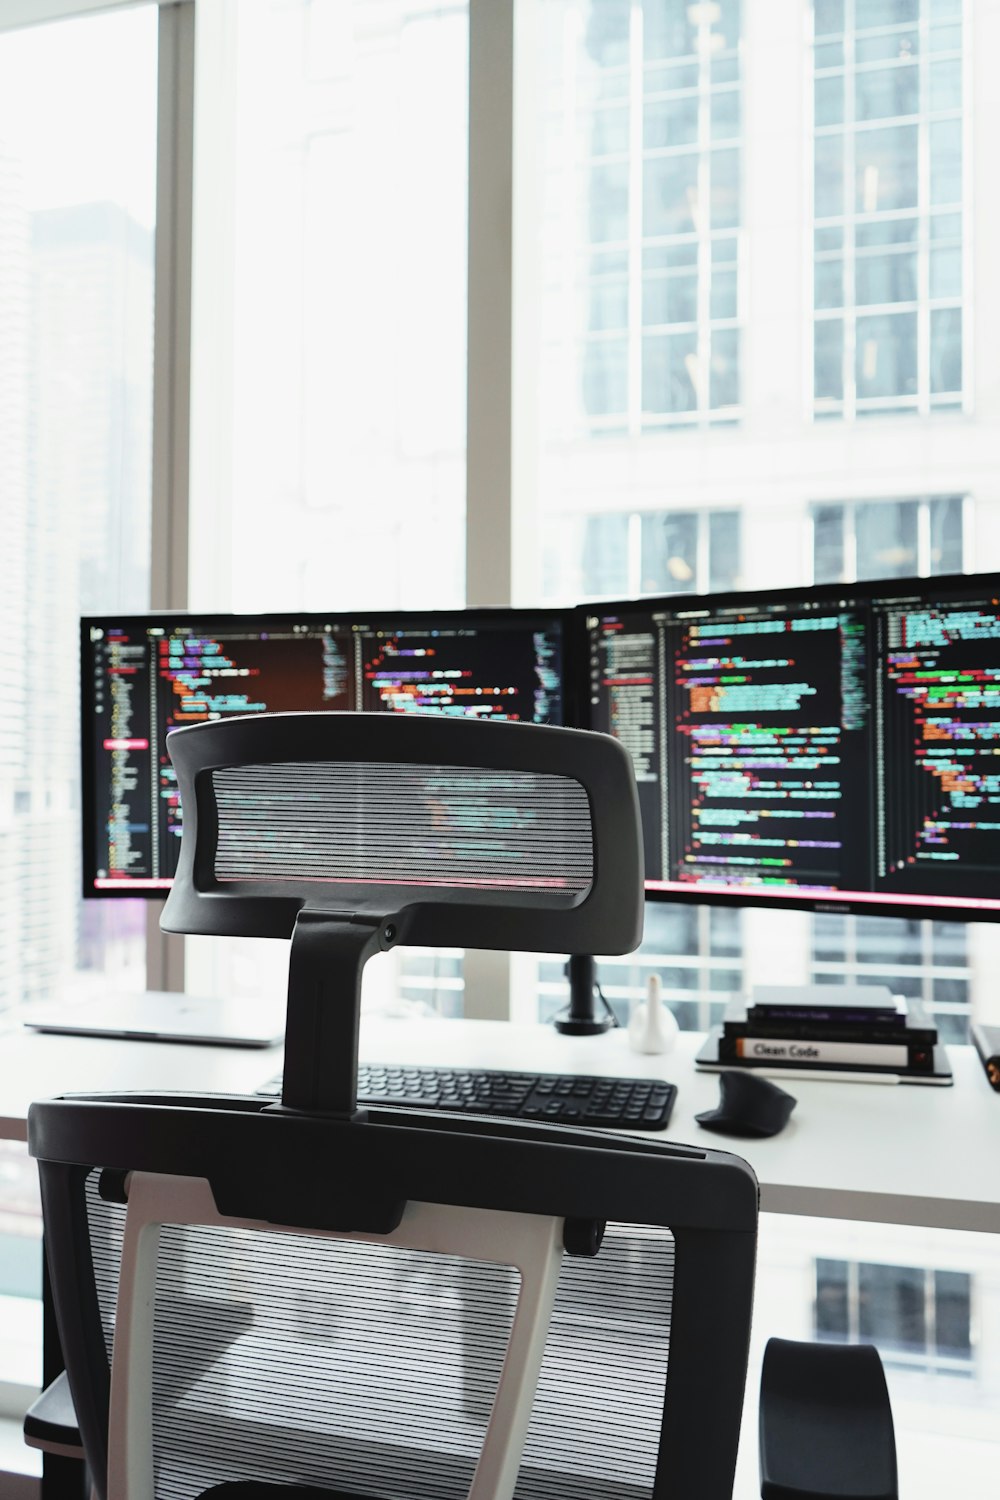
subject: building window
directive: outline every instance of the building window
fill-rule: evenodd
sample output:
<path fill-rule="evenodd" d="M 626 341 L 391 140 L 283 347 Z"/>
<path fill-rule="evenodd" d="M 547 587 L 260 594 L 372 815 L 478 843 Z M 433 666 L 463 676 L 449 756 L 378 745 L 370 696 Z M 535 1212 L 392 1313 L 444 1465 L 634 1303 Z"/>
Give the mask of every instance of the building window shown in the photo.
<path fill-rule="evenodd" d="M 952 1271 L 817 1258 L 815 1265 L 814 1329 L 817 1339 L 840 1343 L 874 1343 L 887 1366 L 936 1374 L 971 1375 L 973 1366 L 972 1315 L 972 1278 L 968 1273 Z"/>
<path fill-rule="evenodd" d="M 814 397 L 816 415 L 845 417 L 960 406 L 963 392 L 963 287 L 962 0 L 815 0 L 813 53 Z"/>
<path fill-rule="evenodd" d="M 967 927 L 959 923 L 816 913 L 813 917 L 811 982 L 823 985 L 865 984 L 886 986 L 895 994 L 921 1001 L 936 1026 L 941 1042 L 963 1044 L 968 1041 L 969 996 L 972 979 Z"/>
<path fill-rule="evenodd" d="M 146 912 L 142 902 L 79 903 L 76 852 L 80 845 L 78 632 L 81 613 L 148 608 L 150 568 L 154 240 L 156 200 L 157 7 L 146 5 L 3 32 L 0 39 L 0 500 L 3 513 L 0 696 L 5 711 L 0 755 L 0 1009 L 55 995 L 140 987 L 144 979 Z"/>
<path fill-rule="evenodd" d="M 587 598 L 608 598 L 735 589 L 740 585 L 742 513 L 731 506 L 726 508 L 620 512 L 554 517 L 547 522 L 544 547 L 543 598 L 554 601 Z"/>
<path fill-rule="evenodd" d="M 963 572 L 966 550 L 966 504 L 963 496 L 935 496 L 916 499 L 814 503 L 810 508 L 814 583 Z"/>
<path fill-rule="evenodd" d="M 622 1025 L 627 1024 L 631 1008 L 646 997 L 648 977 L 654 973 L 660 976 L 663 997 L 684 1030 L 704 1031 L 719 1023 L 732 995 L 744 990 L 743 913 L 737 907 L 714 907 L 651 902 L 646 905 L 643 943 L 635 953 L 621 958 L 600 958 L 599 975 L 604 995 Z M 539 962 L 539 1020 L 546 1023 L 567 1003 L 567 984 L 562 960 L 544 959 Z"/>
<path fill-rule="evenodd" d="M 547 101 L 550 122 L 559 119 L 562 150 L 552 154 L 552 200 L 563 205 L 547 236 L 548 285 L 576 287 L 571 297 L 559 297 L 552 342 L 578 346 L 578 418 L 591 433 L 632 433 L 736 418 L 740 401 L 739 280 L 741 210 L 741 157 L 740 0 L 693 6 L 685 0 L 602 0 L 602 4 L 552 6 L 546 21 L 550 76 Z"/>

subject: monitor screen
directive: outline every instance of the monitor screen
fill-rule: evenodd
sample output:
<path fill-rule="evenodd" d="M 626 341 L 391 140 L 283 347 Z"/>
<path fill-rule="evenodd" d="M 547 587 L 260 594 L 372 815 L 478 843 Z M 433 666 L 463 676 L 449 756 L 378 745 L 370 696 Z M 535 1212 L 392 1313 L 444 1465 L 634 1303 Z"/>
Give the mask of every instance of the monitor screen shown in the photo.
<path fill-rule="evenodd" d="M 644 832 L 647 893 L 658 897 L 950 917 L 1000 919 L 1000 576 L 976 575 L 722 596 L 677 596 L 581 609 L 586 631 L 590 727 L 612 733 L 629 749 L 637 775 Z"/>
<path fill-rule="evenodd" d="M 423 711 L 562 724 L 576 717 L 567 700 L 570 613 L 510 610 L 339 616 L 235 616 L 153 615 L 125 618 L 86 618 L 81 621 L 83 886 L 85 895 L 162 895 L 169 888 L 179 855 L 181 815 L 175 777 L 164 742 L 170 730 L 209 719 L 269 711 L 350 710 L 405 712 Z"/>

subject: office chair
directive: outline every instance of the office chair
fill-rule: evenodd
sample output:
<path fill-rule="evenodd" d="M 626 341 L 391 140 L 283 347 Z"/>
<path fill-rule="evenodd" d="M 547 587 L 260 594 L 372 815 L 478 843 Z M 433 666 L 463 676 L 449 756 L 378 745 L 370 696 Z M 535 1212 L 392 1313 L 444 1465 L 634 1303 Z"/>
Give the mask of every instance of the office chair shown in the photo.
<path fill-rule="evenodd" d="M 291 937 L 282 1102 L 238 1097 L 130 1094 L 72 1096 L 32 1106 L 28 1140 L 39 1165 L 52 1291 L 76 1418 L 98 1500 L 462 1500 L 663 1500 L 667 1495 L 723 1500 L 731 1496 L 749 1341 L 757 1220 L 757 1183 L 746 1164 L 724 1153 L 563 1127 L 406 1109 L 357 1109 L 356 1086 L 361 974 L 369 955 L 404 942 L 564 952 L 629 952 L 641 934 L 642 871 L 635 786 L 627 756 L 613 740 L 576 731 L 426 718 L 305 713 L 233 720 L 179 730 L 168 738 L 185 813 L 181 859 L 162 925 L 181 932 Z"/>

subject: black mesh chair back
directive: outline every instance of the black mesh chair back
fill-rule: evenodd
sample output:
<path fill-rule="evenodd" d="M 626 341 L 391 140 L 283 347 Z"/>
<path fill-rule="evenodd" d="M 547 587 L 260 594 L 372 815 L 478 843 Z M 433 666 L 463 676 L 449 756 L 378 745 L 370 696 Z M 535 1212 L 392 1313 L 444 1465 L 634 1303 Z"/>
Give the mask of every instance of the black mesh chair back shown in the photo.
<path fill-rule="evenodd" d="M 524 726 L 333 714 L 279 716 L 183 729 L 169 738 L 184 807 L 183 855 L 164 921 L 174 930 L 292 936 L 283 1099 L 121 1095 L 66 1098 L 32 1106 L 28 1139 L 39 1164 L 52 1288 L 81 1433 L 100 1500 L 330 1500 L 663 1500 L 680 1495 L 725 1500 L 731 1495 L 747 1358 L 756 1238 L 757 1183 L 736 1157 L 649 1140 L 483 1116 L 355 1107 L 360 977 L 368 955 L 402 941 L 581 952 L 621 950 L 638 941 L 642 892 L 636 791 L 625 752 L 604 737 Z"/>

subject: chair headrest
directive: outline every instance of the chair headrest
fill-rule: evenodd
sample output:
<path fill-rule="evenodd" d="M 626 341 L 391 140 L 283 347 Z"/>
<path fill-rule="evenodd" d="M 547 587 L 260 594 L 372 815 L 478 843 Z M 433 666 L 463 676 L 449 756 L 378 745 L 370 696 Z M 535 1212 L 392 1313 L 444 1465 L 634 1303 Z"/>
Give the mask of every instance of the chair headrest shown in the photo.
<path fill-rule="evenodd" d="M 180 862 L 161 925 L 172 932 L 289 937 L 302 907 L 378 921 L 393 916 L 400 942 L 534 951 L 619 953 L 632 950 L 641 937 L 643 877 L 638 801 L 630 759 L 615 739 L 581 730 L 433 716 L 322 712 L 249 716 L 186 727 L 168 735 L 167 745 L 178 779 L 184 821 Z"/>

